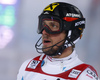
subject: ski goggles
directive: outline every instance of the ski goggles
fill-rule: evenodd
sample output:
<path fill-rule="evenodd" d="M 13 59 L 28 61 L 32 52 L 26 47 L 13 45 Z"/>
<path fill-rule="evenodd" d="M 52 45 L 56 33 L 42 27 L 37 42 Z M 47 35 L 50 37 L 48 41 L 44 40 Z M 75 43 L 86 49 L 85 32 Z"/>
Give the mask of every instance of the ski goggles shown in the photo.
<path fill-rule="evenodd" d="M 55 16 L 45 15 L 41 15 L 40 17 L 39 15 L 39 20 L 38 29 L 38 33 L 41 34 L 42 34 L 42 32 L 44 29 L 47 33 L 52 34 L 56 34 L 62 32 L 62 20 L 59 18 Z"/>
<path fill-rule="evenodd" d="M 56 16 L 48 15 L 40 15 L 39 18 L 38 29 L 38 33 L 41 34 L 42 34 L 42 32 L 44 29 L 47 33 L 52 34 L 56 34 L 60 33 L 64 30 L 73 30 L 75 28 L 84 28 L 85 24 L 85 18 L 76 18 L 76 20 L 68 21 L 66 20 L 68 19 L 62 19 Z M 73 17 L 72 19 L 74 19 Z"/>

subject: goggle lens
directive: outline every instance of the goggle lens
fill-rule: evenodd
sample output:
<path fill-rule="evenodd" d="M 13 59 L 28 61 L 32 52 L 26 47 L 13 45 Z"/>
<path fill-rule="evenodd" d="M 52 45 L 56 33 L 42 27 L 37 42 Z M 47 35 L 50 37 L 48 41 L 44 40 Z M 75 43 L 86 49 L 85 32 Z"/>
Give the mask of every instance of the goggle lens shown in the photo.
<path fill-rule="evenodd" d="M 47 33 L 52 34 L 57 34 L 61 32 L 62 30 L 62 20 L 59 18 L 55 16 L 45 15 L 41 15 L 40 17 L 39 15 L 39 19 L 38 32 L 40 34 L 42 34 L 42 32 L 44 29 Z"/>
<path fill-rule="evenodd" d="M 43 20 L 42 23 L 43 28 L 46 27 L 50 30 L 54 32 L 57 31 L 61 30 L 60 29 L 60 23 L 58 21 L 50 20 Z"/>

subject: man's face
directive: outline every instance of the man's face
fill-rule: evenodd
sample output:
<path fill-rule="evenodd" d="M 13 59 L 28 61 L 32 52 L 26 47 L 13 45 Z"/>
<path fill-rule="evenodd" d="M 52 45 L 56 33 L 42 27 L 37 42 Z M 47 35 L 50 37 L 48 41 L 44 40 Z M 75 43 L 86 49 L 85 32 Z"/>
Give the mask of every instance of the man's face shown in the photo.
<path fill-rule="evenodd" d="M 44 30 L 43 29 L 42 35 L 42 39 L 43 47 L 41 48 L 45 48 L 47 49 L 42 49 L 45 54 L 50 55 L 55 53 L 55 52 L 60 48 L 56 46 L 59 46 L 63 45 L 65 41 L 65 39 L 64 41 L 65 38 L 66 36 L 65 31 L 62 32 L 58 34 L 49 34 Z M 54 44 L 58 43 L 59 42 L 60 42 L 60 43 L 56 45 Z M 53 47 L 49 47 L 52 46 L 55 45 L 55 46 Z M 62 39 L 63 40 L 64 40 L 63 42 Z M 59 41 L 62 41 L 62 42 L 61 42 Z M 47 48 L 48 47 L 50 48 Z"/>

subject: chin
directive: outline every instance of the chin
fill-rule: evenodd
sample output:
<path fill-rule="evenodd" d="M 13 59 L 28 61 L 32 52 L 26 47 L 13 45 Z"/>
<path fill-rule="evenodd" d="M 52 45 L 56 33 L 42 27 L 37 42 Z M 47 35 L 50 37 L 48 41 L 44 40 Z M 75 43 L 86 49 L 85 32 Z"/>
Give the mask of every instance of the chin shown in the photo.
<path fill-rule="evenodd" d="M 51 56 L 55 55 L 55 54 L 57 51 L 57 49 L 49 48 L 47 49 L 42 49 L 43 53 L 45 53 L 47 55 Z"/>

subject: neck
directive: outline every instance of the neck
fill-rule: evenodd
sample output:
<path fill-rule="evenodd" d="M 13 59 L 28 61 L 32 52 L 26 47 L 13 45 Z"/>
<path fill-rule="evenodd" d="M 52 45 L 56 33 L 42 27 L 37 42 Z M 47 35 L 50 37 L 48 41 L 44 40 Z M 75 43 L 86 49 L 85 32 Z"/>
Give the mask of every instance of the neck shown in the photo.
<path fill-rule="evenodd" d="M 69 56 L 71 53 L 72 55 L 73 49 L 72 47 L 69 47 L 67 48 L 63 51 L 61 55 L 58 55 L 52 57 L 54 58 L 63 58 Z"/>

